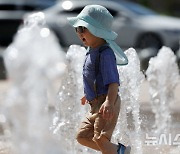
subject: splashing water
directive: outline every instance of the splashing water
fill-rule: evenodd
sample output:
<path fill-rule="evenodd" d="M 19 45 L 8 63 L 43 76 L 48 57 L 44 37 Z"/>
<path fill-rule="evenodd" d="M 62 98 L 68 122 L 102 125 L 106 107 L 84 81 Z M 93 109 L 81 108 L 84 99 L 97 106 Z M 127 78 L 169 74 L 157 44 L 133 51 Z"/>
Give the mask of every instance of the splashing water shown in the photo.
<path fill-rule="evenodd" d="M 73 150 L 73 153 L 88 153 L 90 154 L 95 152 L 78 146 L 74 140 L 75 136 L 74 135 L 83 116 L 84 118 L 84 113 L 82 110 L 82 106 L 80 106 L 80 99 L 82 95 L 82 68 L 84 56 L 86 52 L 84 48 L 76 46 L 71 46 L 67 53 L 68 69 L 67 73 L 64 77 L 63 82 L 64 83 L 61 88 L 59 92 L 59 101 L 57 104 L 56 110 L 57 110 L 52 128 L 55 134 L 61 137 L 65 137 L 66 148 Z M 118 67 L 122 84 L 120 90 L 122 101 L 121 113 L 120 118 L 113 136 L 113 140 L 117 143 L 117 140 L 126 145 L 130 143 L 128 140 L 127 123 L 127 119 L 126 112 L 130 112 L 130 110 L 126 111 L 127 106 L 132 109 L 134 117 L 135 128 L 136 132 L 136 139 L 133 145 L 138 152 L 136 153 L 141 154 L 141 141 L 138 137 L 140 133 L 140 129 L 139 110 L 138 98 L 139 94 L 139 88 L 142 81 L 144 77 L 140 71 L 140 67 L 139 60 L 136 53 L 132 48 L 127 51 L 128 58 L 130 62 L 128 66 L 124 67 Z M 135 94 L 133 96 L 132 92 Z M 79 79 L 79 83 L 77 79 Z M 133 74 L 132 72 L 133 69 Z"/>
<path fill-rule="evenodd" d="M 53 150 L 53 154 L 59 153 L 63 153 L 59 145 L 56 147 L 57 143 L 50 136 L 47 129 L 49 125 L 48 114 L 46 110 L 48 101 L 47 90 L 48 88 L 49 90 L 51 101 L 55 101 L 55 91 L 52 83 L 59 77 L 62 85 L 59 91 L 58 98 L 56 105 L 56 113 L 51 128 L 56 137 L 58 136 L 59 141 L 64 148 L 62 148 L 70 153 L 94 153 L 96 152 L 77 145 L 74 135 L 82 118 L 87 110 L 80 106 L 80 99 L 82 96 L 82 67 L 86 51 L 84 48 L 77 46 L 71 46 L 66 56 L 67 71 L 64 73 L 65 65 L 64 61 L 65 57 L 60 51 L 62 50 L 56 42 L 58 42 L 50 31 L 50 30 L 44 27 L 44 17 L 42 13 L 38 13 L 30 16 L 25 21 L 25 25 L 18 33 L 12 45 L 7 49 L 5 57 L 6 66 L 11 80 L 13 84 L 8 94 L 5 109 L 9 111 L 6 116 L 9 120 L 16 116 L 18 120 L 12 120 L 13 129 L 12 129 L 14 149 L 14 153 L 22 154 L 25 153 L 41 153 L 46 154 Z M 53 144 L 46 145 L 50 142 Z"/>
<path fill-rule="evenodd" d="M 58 98 L 56 106 L 56 112 L 55 116 L 53 120 L 53 124 L 51 128 L 54 134 L 58 136 L 58 138 L 64 138 L 64 146 L 62 147 L 68 151 L 72 151 L 73 154 L 78 153 L 87 153 L 86 148 L 85 150 L 82 146 L 78 146 L 78 145 L 75 139 L 75 135 L 79 126 L 80 122 L 85 115 L 85 110 L 81 104 L 80 101 L 83 95 L 83 83 L 82 74 L 83 64 L 86 52 L 87 52 L 85 48 L 75 45 L 73 45 L 68 49 L 66 57 L 67 61 L 67 71 L 64 75 L 62 80 L 62 84 L 59 91 L 58 96 Z"/>
<path fill-rule="evenodd" d="M 171 113 L 170 109 L 171 105 L 175 102 L 174 94 L 174 90 L 178 83 L 179 79 L 179 72 L 178 67 L 176 61 L 176 57 L 171 49 L 166 47 L 163 47 L 159 52 L 157 56 L 158 57 L 151 58 L 149 62 L 149 66 L 146 72 L 147 75 L 147 79 L 150 85 L 150 90 L 149 88 L 152 110 L 155 114 L 155 118 L 154 133 L 159 134 L 164 132 L 164 133 L 169 131 L 169 127 L 171 124 Z"/>
<path fill-rule="evenodd" d="M 128 56 L 129 64 L 126 66 L 120 67 L 118 68 L 120 76 L 121 83 L 120 88 L 121 103 L 121 109 L 120 114 L 115 133 L 117 140 L 120 139 L 120 142 L 124 143 L 125 145 L 130 144 L 132 145 L 133 151 L 134 154 L 143 154 L 142 149 L 141 136 L 140 138 L 141 132 L 141 127 L 140 129 L 141 121 L 139 116 L 139 112 L 140 106 L 138 101 L 140 90 L 140 86 L 144 79 L 144 75 L 143 74 L 140 70 L 140 62 L 136 52 L 133 48 L 131 48 L 126 51 L 127 58 Z M 131 134 L 128 130 L 127 125 L 127 113 L 130 113 L 131 111 L 133 115 L 134 125 L 135 127 L 133 132 Z"/>
<path fill-rule="evenodd" d="M 82 76 L 82 67 L 86 50 L 82 47 L 74 45 L 69 48 L 66 57 L 59 45 L 57 40 L 53 34 L 48 28 L 44 27 L 44 17 L 43 13 L 38 13 L 30 16 L 25 20 L 25 24 L 17 34 L 14 41 L 6 51 L 5 57 L 5 62 L 12 85 L 8 91 L 8 95 L 6 99 L 3 108 L 4 114 L 11 124 L 9 129 L 12 133 L 13 149 L 13 154 L 67 154 L 85 154 L 99 153 L 88 149 L 80 145 L 75 140 L 75 134 L 79 125 L 87 110 L 86 106 L 80 106 L 80 99 L 83 95 Z M 129 60 L 128 66 L 118 67 L 121 83 L 119 91 L 122 100 L 120 116 L 112 139 L 117 143 L 117 140 L 126 145 L 128 144 L 132 145 L 132 152 L 135 154 L 143 154 L 142 148 L 141 129 L 141 120 L 139 116 L 139 109 L 140 107 L 138 102 L 140 86 L 145 77 L 140 70 L 140 64 L 135 50 L 131 48 L 125 52 Z M 170 113 L 169 106 L 174 100 L 173 91 L 175 88 L 179 76 L 175 62 L 174 54 L 167 48 L 163 48 L 156 58 L 150 59 L 150 65 L 147 72 L 148 80 L 150 83 L 150 90 L 152 106 L 156 116 L 156 131 L 159 132 L 164 128 L 168 128 L 170 119 Z M 51 128 L 55 138 L 50 134 L 48 129 L 50 125 L 50 117 L 48 111 L 48 104 L 55 102 L 56 111 Z M 129 130 L 127 123 L 127 117 L 131 112 L 133 116 L 134 129 Z M 171 151 L 172 154 L 179 153 L 179 149 L 176 148 Z M 59 88 L 58 99 L 56 95 L 56 86 Z"/>
<path fill-rule="evenodd" d="M 61 153 L 64 154 L 60 144 L 57 140 L 53 139 L 48 129 L 50 124 L 47 107 L 48 107 L 48 100 L 54 101 L 55 93 L 55 89 L 54 85 L 57 84 L 57 79 L 63 75 L 65 68 L 65 64 L 64 62 L 65 56 L 62 50 L 59 46 L 55 37 L 50 31 L 50 30 L 42 25 L 43 18 L 42 13 L 38 13 L 28 17 L 28 19 L 24 22 L 26 23 L 17 34 L 15 38 L 13 43 L 9 46 L 5 53 L 5 61 L 6 67 L 8 71 L 9 77 L 12 82 L 12 87 L 8 90 L 8 94 L 5 105 L 4 110 L 5 114 L 7 118 L 12 124 L 12 132 L 13 148 L 12 153 L 19 154 L 51 154 L 49 153 L 57 154 Z"/>

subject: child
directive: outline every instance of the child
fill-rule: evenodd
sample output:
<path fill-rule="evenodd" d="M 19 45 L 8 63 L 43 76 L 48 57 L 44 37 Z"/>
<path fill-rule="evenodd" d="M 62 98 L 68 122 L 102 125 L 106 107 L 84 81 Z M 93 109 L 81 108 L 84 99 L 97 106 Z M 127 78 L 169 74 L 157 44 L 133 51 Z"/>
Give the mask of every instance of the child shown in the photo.
<path fill-rule="evenodd" d="M 74 27 L 76 31 L 78 36 L 85 46 L 87 46 L 89 51 L 87 52 L 86 57 L 83 68 L 83 77 L 84 91 L 85 95 L 81 101 L 83 105 L 86 103 L 90 105 L 91 109 L 89 113 L 85 119 L 82 123 L 80 128 L 77 134 L 77 141 L 83 145 L 102 152 L 102 154 L 124 154 L 124 152 L 128 154 L 130 150 L 122 144 L 117 145 L 110 142 L 112 134 L 116 125 L 119 113 L 120 107 L 120 97 L 118 96 L 119 78 L 116 63 L 120 65 L 125 65 L 128 63 L 128 59 L 118 45 L 114 41 L 117 36 L 117 34 L 111 30 L 111 26 L 113 21 L 113 17 L 105 7 L 98 5 L 87 5 L 80 13 L 77 17 L 68 18 L 69 23 Z"/>

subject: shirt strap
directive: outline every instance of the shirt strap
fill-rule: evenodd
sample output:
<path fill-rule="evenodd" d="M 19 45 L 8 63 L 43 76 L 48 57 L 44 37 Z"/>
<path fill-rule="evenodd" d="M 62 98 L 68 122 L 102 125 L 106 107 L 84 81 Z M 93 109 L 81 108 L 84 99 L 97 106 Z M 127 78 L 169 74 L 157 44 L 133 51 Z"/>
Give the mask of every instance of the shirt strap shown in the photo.
<path fill-rule="evenodd" d="M 96 98 L 98 96 L 97 91 L 97 86 L 96 79 L 98 75 L 99 71 L 100 57 L 102 52 L 106 50 L 105 49 L 109 48 L 109 46 L 105 45 L 107 46 L 101 46 L 99 49 L 98 55 L 96 56 L 95 65 L 95 75 L 94 88 L 96 94 Z"/>

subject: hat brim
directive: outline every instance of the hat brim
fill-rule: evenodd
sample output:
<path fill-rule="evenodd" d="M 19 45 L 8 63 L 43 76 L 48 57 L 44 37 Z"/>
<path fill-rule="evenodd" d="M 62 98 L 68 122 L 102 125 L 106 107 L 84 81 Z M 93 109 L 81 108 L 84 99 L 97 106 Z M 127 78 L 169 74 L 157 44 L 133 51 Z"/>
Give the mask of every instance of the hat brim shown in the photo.
<path fill-rule="evenodd" d="M 69 22 L 71 26 L 75 27 L 82 26 L 87 28 L 91 33 L 97 37 L 103 38 L 104 39 L 115 40 L 117 37 L 117 33 L 114 32 L 114 31 L 102 29 L 98 28 L 83 20 L 78 18 L 79 17 L 68 17 L 67 19 Z"/>

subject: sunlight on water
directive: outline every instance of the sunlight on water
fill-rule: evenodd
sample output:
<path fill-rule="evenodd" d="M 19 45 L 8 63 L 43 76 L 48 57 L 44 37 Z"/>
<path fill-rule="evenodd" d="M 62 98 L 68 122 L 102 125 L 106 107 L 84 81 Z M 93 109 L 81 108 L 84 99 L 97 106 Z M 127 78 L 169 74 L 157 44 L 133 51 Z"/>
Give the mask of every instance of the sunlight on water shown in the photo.
<path fill-rule="evenodd" d="M 86 52 L 85 48 L 77 45 L 70 46 L 66 54 L 59 45 L 58 41 L 52 32 L 48 28 L 44 26 L 45 22 L 43 13 L 37 13 L 27 17 L 24 24 L 18 32 L 13 42 L 7 49 L 4 56 L 9 78 L 12 84 L 8 90 L 4 105 L 1 108 L 0 122 L 8 125 L 4 129 L 5 139 L 11 142 L 11 153 L 16 154 L 89 154 L 99 153 L 82 146 L 77 143 L 75 139 L 75 135 L 81 121 L 88 110 L 88 106 L 81 106 L 80 100 L 83 95 L 82 68 Z M 129 61 L 129 65 L 118 67 L 121 85 L 119 89 L 119 93 L 122 99 L 121 110 L 117 125 L 112 138 L 114 143 L 120 142 L 126 145 L 130 144 L 132 148 L 131 154 L 148 154 L 153 152 L 159 154 L 178 154 L 180 150 L 178 146 L 174 147 L 170 146 L 167 151 L 163 146 L 144 146 L 141 127 L 139 96 L 140 91 L 140 87 L 145 78 L 143 74 L 140 70 L 140 63 L 136 52 L 132 47 L 126 51 Z M 150 84 L 150 90 L 152 109 L 156 117 L 154 132 L 161 132 L 170 126 L 171 118 L 170 106 L 174 101 L 173 91 L 179 81 L 179 74 L 174 55 L 169 48 L 162 48 L 157 57 L 151 59 L 147 72 L 147 78 Z M 132 115 L 133 128 L 130 128 L 128 121 L 129 115 Z M 49 111 L 50 106 L 55 110 Z"/>
<path fill-rule="evenodd" d="M 67 71 L 64 77 L 59 93 L 59 101 L 57 102 L 56 109 L 57 111 L 54 118 L 53 126 L 51 127 L 55 135 L 59 135 L 59 138 L 65 137 L 65 148 L 73 150 L 73 153 L 84 153 L 86 150 L 86 153 L 96 153 L 89 150 L 85 149 L 77 145 L 76 141 L 74 140 L 75 136 L 74 136 L 76 131 L 79 126 L 81 120 L 85 113 L 85 108 L 80 105 L 80 98 L 83 96 L 82 91 L 83 91 L 82 84 L 82 67 L 85 53 L 86 53 L 85 49 L 79 46 L 71 46 L 67 53 Z M 113 140 L 117 145 L 117 140 L 125 144 L 132 144 L 136 150 L 140 154 L 141 148 L 140 129 L 139 108 L 138 98 L 139 96 L 140 85 L 144 78 L 143 74 L 140 71 L 140 64 L 135 50 L 130 48 L 127 52 L 128 57 L 130 61 L 129 65 L 125 67 L 119 67 L 120 77 L 121 75 L 122 84 L 120 90 L 120 94 L 123 100 L 122 104 L 122 108 L 125 112 L 121 111 L 121 113 L 120 118 L 113 136 Z M 136 139 L 135 142 L 130 142 L 128 136 L 130 132 L 127 132 L 126 112 L 130 112 L 131 110 L 133 113 L 135 129 L 135 132 L 132 133 Z M 124 106 L 127 105 L 128 107 Z"/>
<path fill-rule="evenodd" d="M 120 94 L 122 101 L 121 110 L 119 120 L 117 124 L 117 129 L 115 132 L 116 139 L 119 140 L 126 145 L 131 145 L 133 149 L 133 153 L 136 154 L 142 154 L 141 132 L 141 127 L 140 129 L 141 122 L 141 118 L 140 120 L 139 113 L 140 105 L 138 101 L 140 90 L 140 86 L 143 80 L 144 80 L 144 76 L 142 72 L 140 70 L 140 62 L 136 52 L 133 48 L 131 48 L 126 51 L 126 55 L 128 56 L 129 64 L 126 66 L 121 66 L 118 68 L 120 76 L 121 83 L 120 90 Z M 132 112 L 133 118 L 133 122 L 135 127 L 133 131 L 128 130 L 127 125 L 127 113 L 129 113 Z"/>
<path fill-rule="evenodd" d="M 68 151 L 72 151 L 73 154 L 86 153 L 88 153 L 85 148 L 76 143 L 75 136 L 75 135 L 79 126 L 80 122 L 85 115 L 85 108 L 80 103 L 80 99 L 82 98 L 83 94 L 83 85 L 82 74 L 83 64 L 86 52 L 87 52 L 85 48 L 75 45 L 71 45 L 67 52 L 66 58 L 67 70 L 63 77 L 62 82 L 58 95 L 58 99 L 56 105 L 56 113 L 53 120 L 53 124 L 51 128 L 53 132 L 59 139 L 63 139 L 63 147 Z"/>
<path fill-rule="evenodd" d="M 10 131 L 12 131 L 13 153 L 18 154 L 48 154 L 52 153 L 55 154 L 64 153 L 61 148 L 60 142 L 53 138 L 49 131 L 50 120 L 48 116 L 48 100 L 55 100 L 55 96 L 56 92 L 53 86 L 57 80 L 57 79 L 61 78 L 65 70 L 65 54 L 59 46 L 58 42 L 55 37 L 47 28 L 38 23 L 44 21 L 39 14 L 35 14 L 29 18 L 30 24 L 27 19 L 25 26 L 20 29 L 15 38 L 13 43 L 9 46 L 5 53 L 5 59 L 6 67 L 8 71 L 9 78 L 12 82 L 12 86 L 8 89 L 8 94 L 4 108 L 4 112 L 9 122 L 13 126 L 10 126 Z M 33 25 L 31 22 L 32 17 L 33 19 Z M 46 34 L 44 33 L 46 30 Z"/>
<path fill-rule="evenodd" d="M 176 61 L 176 57 L 171 49 L 166 47 L 163 47 L 159 52 L 157 56 L 153 58 L 151 58 L 149 62 L 149 66 L 146 73 L 147 75 L 147 80 L 149 81 L 150 87 L 149 91 L 150 91 L 152 109 L 155 114 L 155 122 L 154 129 L 155 133 L 159 133 L 168 132 L 169 130 L 168 126 L 171 126 L 171 113 L 170 108 L 172 103 L 175 103 L 174 92 L 175 89 L 179 81 L 179 70 Z"/>
<path fill-rule="evenodd" d="M 155 138 L 157 142 L 155 146 L 159 153 L 178 154 L 180 151 L 180 147 L 176 146 L 174 141 L 176 140 L 174 136 L 178 137 L 179 132 L 172 122 L 172 106 L 176 106 L 178 107 L 177 101 L 176 101 L 174 96 L 176 87 L 179 83 L 179 71 L 178 66 L 176 61 L 176 57 L 171 49 L 166 47 L 163 47 L 159 52 L 157 56 L 153 58 L 150 59 L 148 68 L 146 72 L 148 83 L 149 81 L 149 87 L 150 101 L 153 113 L 155 114 L 155 122 L 152 131 L 148 133 Z M 177 142 L 179 141 L 178 139 Z"/>

